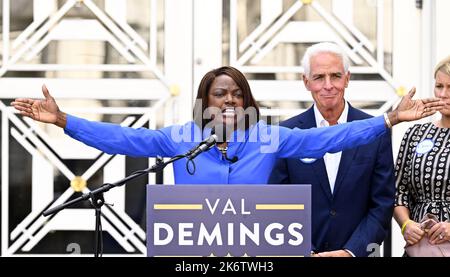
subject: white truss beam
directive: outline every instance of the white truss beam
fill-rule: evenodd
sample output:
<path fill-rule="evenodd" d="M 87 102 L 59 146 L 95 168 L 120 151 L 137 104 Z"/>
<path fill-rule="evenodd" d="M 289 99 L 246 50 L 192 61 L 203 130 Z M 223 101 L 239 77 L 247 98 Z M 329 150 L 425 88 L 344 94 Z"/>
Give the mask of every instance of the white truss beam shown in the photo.
<path fill-rule="evenodd" d="M 96 20 L 62 19 L 55 27 L 50 30 L 46 36 L 35 45 L 29 53 L 25 56 L 25 60 L 29 61 L 44 49 L 51 41 L 64 40 L 105 41 L 109 43 L 130 63 L 134 63 L 136 60 L 120 42 L 105 28 Z"/>
<path fill-rule="evenodd" d="M 28 238 L 29 242 L 21 249 L 25 251 L 30 251 L 35 245 L 51 228 L 44 226 L 43 230 L 41 228 L 47 220 L 41 215 L 42 210 L 35 210 L 26 217 L 11 233 L 12 239 L 15 239 L 19 234 L 23 234 L 9 247 L 8 252 L 11 253 L 15 253 Z M 145 252 L 145 245 L 136 238 L 131 237 L 135 234 L 141 237 L 141 239 L 145 239 L 145 233 L 124 211 L 120 210 L 120 204 L 118 208 L 112 208 L 116 213 L 112 213 L 104 208 L 103 215 L 116 225 L 128 240 L 134 241 L 134 245 Z M 87 180 L 101 167 L 109 160 L 110 155 L 104 154 L 83 174 L 82 178 Z M 37 155 L 38 153 L 28 142 L 23 139 L 15 129 L 12 129 L 11 132 L 13 137 L 17 139 L 32 155 Z M 72 189 L 68 188 L 63 195 L 54 202 L 50 207 L 51 208 L 64 203 L 73 193 Z M 134 250 L 123 243 L 123 240 L 119 237 L 118 241 L 126 250 L 130 252 Z M 116 232 L 112 229 L 108 231 L 111 231 L 114 238 Z M 90 190 L 86 187 L 83 193 L 88 193 Z M 124 220 L 128 225 L 128 227 L 122 223 Z M 116 217 L 118 216 L 122 219 L 120 220 Z M 31 226 L 27 226 L 32 222 Z M 50 223 L 53 219 L 53 216 L 50 221 Z"/>
<path fill-rule="evenodd" d="M 153 79 L 148 80 L 142 79 L 72 79 L 60 78 L 56 79 L 36 78 L 0 78 L 0 87 L 5 88 L 15 88 L 8 91 L 2 91 L 2 98 L 9 98 L 23 97 L 36 98 L 42 98 L 41 86 L 45 84 L 56 99 L 87 99 L 134 100 L 138 99 L 143 100 L 155 100 L 166 99 L 171 96 L 164 85 L 157 80 Z"/>
<path fill-rule="evenodd" d="M 243 65 L 256 53 L 260 51 L 263 45 L 277 32 L 291 19 L 293 15 L 299 11 L 303 7 L 303 3 L 300 1 L 296 1 L 284 14 L 269 27 L 265 33 L 261 35 L 261 36 L 237 61 L 233 60 L 229 61 L 233 64 Z M 230 22 L 238 20 L 232 16 Z M 231 10 L 231 14 L 232 13 L 236 11 Z M 235 35 L 237 34 L 232 34 Z"/>
<path fill-rule="evenodd" d="M 239 52 L 242 52 L 250 46 L 254 44 L 256 39 L 265 31 L 282 12 L 283 3 L 282 0 L 261 0 L 261 23 L 240 43 L 239 48 Z"/>
<path fill-rule="evenodd" d="M 125 31 L 125 33 L 129 35 L 142 49 L 146 50 L 148 49 L 148 45 L 142 37 L 131 27 L 128 25 L 126 20 L 127 6 L 126 0 L 105 0 L 105 10 L 107 14 L 111 16 L 111 17 L 118 25 L 121 28 Z"/>
<path fill-rule="evenodd" d="M 155 26 L 151 27 L 151 34 L 152 43 L 150 51 L 150 58 L 144 51 L 149 48 L 145 40 L 124 21 L 126 9 L 118 10 L 110 0 L 106 4 L 106 13 L 97 7 L 93 1 L 89 0 L 85 0 L 81 2 L 76 0 L 68 0 L 61 8 L 48 18 L 42 15 L 31 24 L 14 42 L 13 47 L 20 47 L 13 56 L 9 58 L 9 48 L 5 47 L 7 55 L 5 56 L 3 65 L 0 69 L 0 76 L 4 75 L 8 70 L 72 70 L 88 68 L 101 71 L 104 68 L 115 71 L 130 70 L 129 65 L 114 65 L 107 67 L 103 65 L 94 66 L 86 65 L 28 65 L 17 65 L 18 61 L 23 58 L 28 61 L 37 55 L 46 46 L 53 40 L 75 39 L 90 40 L 100 40 L 107 41 L 130 63 L 135 63 L 135 57 L 145 66 L 140 68 L 143 71 L 150 71 L 168 88 L 170 84 L 166 77 L 156 66 L 156 43 L 157 39 Z M 76 4 L 83 4 L 98 18 L 101 23 L 91 20 L 61 20 L 63 17 Z M 4 18 L 4 32 L 9 26 L 9 18 Z M 156 24 L 156 12 L 153 13 L 152 23 Z M 152 9 L 156 9 L 156 2 L 152 0 L 151 5 Z M 9 1 L 5 0 L 4 7 L 9 9 L 8 5 Z M 114 4 L 121 3 L 123 6 L 126 2 L 122 0 L 120 2 L 114 1 Z M 4 43 L 9 42 L 9 36 L 6 34 L 6 41 L 4 38 Z M 119 19 L 114 18 L 117 15 Z"/>
<path fill-rule="evenodd" d="M 356 41 L 352 35 L 346 31 L 344 27 L 340 23 L 340 22 L 335 19 L 331 16 L 329 14 L 325 9 L 323 9 L 321 5 L 314 1 L 310 4 L 329 24 L 329 25 L 334 27 L 345 40 L 348 43 L 352 46 L 354 51 L 360 54 L 369 64 L 371 66 L 377 69 L 379 74 L 393 87 L 391 88 L 397 89 L 399 86 L 391 76 L 384 68 L 384 65 L 381 65 L 362 47 L 360 42 Z"/>
<path fill-rule="evenodd" d="M 48 21 L 43 24 L 39 29 L 34 30 L 34 32 L 29 39 L 24 41 L 24 45 L 22 45 L 16 53 L 9 59 L 7 63 L 3 64 L 2 68 L 0 70 L 0 76 L 3 76 L 9 69 L 7 65 L 14 64 L 30 49 L 38 42 L 38 40 L 42 38 L 48 30 L 52 27 L 71 9 L 77 2 L 76 0 L 68 0 L 55 14 L 50 17 Z"/>
<path fill-rule="evenodd" d="M 48 231 L 53 230 L 49 224 L 47 227 L 47 220 L 41 214 L 46 205 L 40 205 L 42 209 L 34 210 L 15 228 L 11 234 L 12 239 L 16 240 L 5 251 L 8 255 L 12 255 L 20 248 L 24 251 L 30 251 L 35 245 Z M 146 245 L 141 241 L 145 240 L 145 233 L 120 207 L 124 206 L 119 204 L 116 208 L 109 208 L 115 211 L 113 213 L 108 209 L 103 210 L 103 215 L 119 229 L 123 236 L 110 227 L 108 230 L 125 249 L 130 252 L 135 250 L 127 242 L 128 240 L 144 254 L 146 250 Z M 36 136 L 27 129 L 23 123 L 16 118 L 3 103 L 2 102 L 0 107 L 5 117 L 13 121 L 16 126 L 37 146 L 40 151 L 39 153 L 15 128 L 10 129 L 12 136 L 34 156 L 38 156 L 41 152 L 48 158 L 61 170 L 66 171 L 66 176 L 70 181 L 75 176 L 66 168 L 59 161 L 51 152 L 47 151 L 45 146 L 38 140 Z M 98 169 L 102 167 L 109 161 L 111 156 L 107 154 L 103 154 L 100 158 L 95 161 L 93 165 L 83 174 L 82 178 L 88 180 Z M 69 188 L 49 207 L 54 207 L 65 202 L 73 193 L 73 189 Z M 144 116 L 131 127 L 137 128 L 142 126 L 150 117 L 150 115 Z M 121 124 L 128 125 L 133 121 L 133 118 L 128 118 Z M 159 107 L 163 104 L 164 100 L 160 100 L 155 106 Z M 84 193 L 91 191 L 86 187 Z M 30 127 L 32 128 L 36 127 L 36 123 Z M 151 112 L 153 117 L 155 112 Z M 139 240 L 136 236 L 140 236 Z M 53 217 L 50 220 L 52 223 Z"/>

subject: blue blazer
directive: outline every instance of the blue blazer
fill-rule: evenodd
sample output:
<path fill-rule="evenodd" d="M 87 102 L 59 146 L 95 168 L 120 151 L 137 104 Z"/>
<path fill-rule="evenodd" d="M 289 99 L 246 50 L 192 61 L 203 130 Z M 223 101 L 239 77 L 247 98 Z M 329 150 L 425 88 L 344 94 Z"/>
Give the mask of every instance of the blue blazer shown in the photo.
<path fill-rule="evenodd" d="M 319 252 L 347 249 L 357 256 L 368 256 L 374 249 L 367 246 L 372 243 L 381 244 L 388 232 L 394 208 L 395 190 L 393 158 L 390 132 L 371 143 L 342 152 L 340 163 L 333 193 L 331 191 L 323 158 L 309 164 L 296 159 L 279 159 L 268 182 L 274 184 L 312 184 L 312 251 Z M 316 127 L 314 109 L 311 108 L 303 113 L 281 123 L 283 127 L 306 129 Z M 365 119 L 371 116 L 349 105 L 348 122 L 355 120 Z"/>

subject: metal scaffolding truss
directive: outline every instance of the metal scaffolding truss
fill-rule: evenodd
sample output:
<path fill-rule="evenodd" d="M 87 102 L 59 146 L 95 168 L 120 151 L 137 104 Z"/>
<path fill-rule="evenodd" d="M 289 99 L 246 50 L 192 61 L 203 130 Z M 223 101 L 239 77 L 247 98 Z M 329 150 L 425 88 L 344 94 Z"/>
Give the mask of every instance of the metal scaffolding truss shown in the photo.
<path fill-rule="evenodd" d="M 0 109 L 2 113 L 2 154 L 2 181 L 2 254 L 7 256 L 12 255 L 19 250 L 26 252 L 30 251 L 48 232 L 58 230 L 93 230 L 94 215 L 91 210 L 81 209 L 67 209 L 48 219 L 41 215 L 44 210 L 64 203 L 73 195 L 74 189 L 69 185 L 62 195 L 54 199 L 53 185 L 54 171 L 58 171 L 69 180 L 73 180 L 77 177 L 64 163 L 60 158 L 80 158 L 79 150 L 85 154 L 93 149 L 76 147 L 69 141 L 65 147 L 65 153 L 60 152 L 63 148 L 52 143 L 52 139 L 31 120 L 24 118 L 25 122 L 19 119 L 12 109 L 0 102 Z M 32 194 L 32 210 L 9 234 L 8 230 L 9 190 L 9 171 L 10 165 L 8 157 L 10 141 L 8 133 L 32 156 L 33 166 L 32 191 L 37 193 Z M 103 229 L 107 232 L 128 252 L 146 253 L 145 238 L 145 233 L 125 212 L 125 188 L 121 187 L 109 193 L 106 199 L 115 205 L 103 209 L 103 216 L 106 220 Z M 104 182 L 111 182 L 124 177 L 125 157 L 118 155 L 110 155 L 96 151 L 89 156 L 93 156 L 91 165 L 79 178 L 87 182 L 98 170 L 102 169 L 104 173 Z M 120 125 L 138 128 L 149 122 L 149 128 L 156 128 L 155 122 L 148 119 L 156 117 L 156 112 L 167 99 L 161 99 L 150 109 L 140 109 L 143 114 L 140 118 L 126 117 Z M 91 112 L 100 113 L 130 113 L 128 109 L 106 108 L 100 109 L 92 109 Z M 66 110 L 71 113 L 80 111 L 75 108 Z M 154 183 L 154 177 L 150 176 L 149 183 Z M 87 187 L 82 192 L 87 193 L 91 190 Z M 134 114 L 140 114 L 139 110 L 135 109 Z M 150 159 L 150 163 L 154 163 L 154 159 Z M 9 245 L 9 238 L 13 242 Z"/>
<path fill-rule="evenodd" d="M 230 63 L 245 72 L 250 73 L 302 73 L 303 69 L 300 65 L 296 66 L 272 65 L 257 65 L 261 60 L 272 52 L 276 46 L 285 43 L 307 45 L 324 41 L 333 41 L 343 48 L 353 63 L 350 70 L 353 74 L 379 74 L 384 81 L 352 81 L 347 91 L 346 98 L 350 100 L 361 101 L 361 87 L 364 87 L 364 100 L 369 101 L 375 101 L 385 103 L 377 110 L 367 110 L 374 114 L 379 114 L 389 109 L 398 99 L 397 91 L 400 87 L 385 68 L 384 53 L 384 35 L 383 31 L 384 13 L 384 0 L 374 0 L 377 18 L 377 37 L 375 45 L 353 24 L 353 0 L 340 1 L 336 0 L 331 1 L 331 11 L 326 9 L 316 0 L 310 0 L 296 1 L 287 8 L 284 0 L 260 0 L 260 24 L 255 28 L 242 40 L 238 41 L 238 0 L 230 0 Z M 252 81 L 252 86 L 257 94 L 255 98 L 270 100 L 313 101 L 310 96 L 298 81 Z M 301 10 L 308 8 L 316 13 L 320 20 L 306 21 L 299 21 L 292 18 Z M 288 113 L 298 113 L 297 109 Z"/>
<path fill-rule="evenodd" d="M 64 111 L 75 114 L 81 113 L 119 115 L 124 116 L 121 126 L 157 128 L 156 122 L 157 114 L 173 105 L 167 77 L 157 68 L 157 24 L 156 20 L 157 0 L 148 0 L 151 8 L 149 42 L 145 41 L 126 21 L 126 0 L 105 0 L 103 10 L 91 0 L 67 0 L 58 9 L 56 1 L 34 0 L 33 21 L 15 39 L 11 40 L 10 25 L 10 0 L 3 0 L 2 58 L 0 74 L 1 99 L 10 99 L 18 97 L 42 98 L 39 89 L 43 83 L 47 85 L 55 98 L 62 100 L 69 100 L 70 106 L 64 107 Z M 78 178 L 88 184 L 81 192 L 88 193 L 91 178 L 101 170 L 104 182 L 112 182 L 125 177 L 126 160 L 124 156 L 107 154 L 67 139 L 56 139 L 31 120 L 20 117 L 0 100 L 1 124 L 1 165 L 2 208 L 1 255 L 8 256 L 29 252 L 52 231 L 94 231 L 94 214 L 92 210 L 74 208 L 64 210 L 49 218 L 41 216 L 44 210 L 66 202 L 75 192 L 70 183 Z M 127 63 L 123 64 L 54 64 L 42 63 L 37 55 L 53 41 L 74 41 L 97 41 L 109 43 Z M 125 212 L 125 187 L 120 187 L 108 193 L 105 199 L 115 205 L 103 208 L 102 213 L 104 219 L 103 228 L 126 252 L 146 256 L 145 231 Z M 9 210 L 16 204 L 11 200 L 10 187 L 11 172 L 18 172 L 17 165 L 10 162 L 11 153 L 10 146 L 14 142 L 25 150 L 32 160 L 31 168 L 24 169 L 31 172 L 31 211 L 15 226 L 11 226 Z M 3 78 L 8 71 L 34 71 L 151 72 L 155 79 L 38 78 Z M 91 164 L 79 177 L 65 164 L 65 160 L 90 160 Z M 66 17 L 70 10 L 82 7 L 91 12 L 94 18 L 83 19 Z M 68 180 L 66 189 L 59 195 L 55 194 L 54 184 L 56 174 Z M 152 107 L 129 107 L 126 101 L 143 101 L 142 103 L 152 103 Z M 98 105 L 99 100 L 114 100 L 122 106 L 102 107 Z M 155 176 L 150 175 L 147 183 L 155 183 Z M 172 118 L 169 113 L 164 120 L 168 125 Z M 96 105 L 83 106 L 87 99 Z M 84 254 L 88 254 L 92 249 L 83 249 Z M 153 164 L 155 159 L 149 159 L 149 164 Z M 81 100 L 85 102 L 77 104 Z"/>
<path fill-rule="evenodd" d="M 156 67 L 157 47 L 157 24 L 156 20 L 157 0 L 149 0 L 151 9 L 149 43 L 126 23 L 126 0 L 105 0 L 105 10 L 100 9 L 92 0 L 68 0 L 59 8 L 55 7 L 55 1 L 34 0 L 35 6 L 39 5 L 39 13 L 35 13 L 33 22 L 14 40 L 10 42 L 10 18 L 9 14 L 10 6 L 10 0 L 3 0 L 3 61 L 0 70 L 0 78 L 8 71 L 47 71 L 51 70 L 62 71 L 72 70 L 87 71 L 151 71 L 159 80 L 169 87 L 169 82 L 161 71 Z M 52 41 L 63 41 L 66 40 L 102 41 L 108 42 L 129 64 L 79 64 L 75 65 L 59 64 L 28 63 Z M 94 15 L 95 19 L 64 18 L 71 9 L 80 8 L 81 4 Z"/>

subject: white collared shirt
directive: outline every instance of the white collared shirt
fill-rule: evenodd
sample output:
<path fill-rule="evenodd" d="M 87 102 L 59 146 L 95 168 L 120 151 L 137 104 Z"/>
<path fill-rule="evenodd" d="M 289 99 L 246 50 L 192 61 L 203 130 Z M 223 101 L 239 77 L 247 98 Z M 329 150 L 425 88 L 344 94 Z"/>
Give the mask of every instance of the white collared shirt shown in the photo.
<path fill-rule="evenodd" d="M 333 194 L 337 175 L 341 158 L 342 152 L 336 153 L 326 153 L 323 158 L 325 165 L 330 186 L 331 192 Z M 329 126 L 329 122 L 327 122 L 319 111 L 316 105 L 314 103 L 314 111 L 317 128 Z M 345 101 L 344 109 L 337 122 L 338 124 L 342 124 L 347 122 L 348 112 L 349 107 L 347 102 Z"/>

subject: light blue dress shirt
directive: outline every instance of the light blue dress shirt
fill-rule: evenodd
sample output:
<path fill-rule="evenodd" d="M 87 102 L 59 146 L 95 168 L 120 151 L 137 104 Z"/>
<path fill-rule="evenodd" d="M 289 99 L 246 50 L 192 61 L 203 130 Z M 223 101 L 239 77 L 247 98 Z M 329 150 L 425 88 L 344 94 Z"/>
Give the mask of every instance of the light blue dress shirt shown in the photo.
<path fill-rule="evenodd" d="M 266 184 L 270 174 L 277 158 L 319 158 L 328 152 L 333 153 L 364 144 L 369 143 L 384 134 L 387 129 L 382 115 L 369 119 L 347 123 L 325 128 L 315 128 L 303 130 L 296 128 L 292 129 L 273 125 L 267 125 L 264 121 L 260 121 L 247 130 L 237 131 L 228 143 L 227 157 L 231 158 L 236 156 L 238 160 L 233 163 L 225 159 L 216 146 L 195 158 L 196 169 L 194 174 L 190 175 L 186 169 L 186 159 L 180 159 L 174 163 L 175 184 Z M 110 154 L 120 154 L 135 157 L 171 157 L 186 153 L 199 144 L 199 142 L 210 135 L 211 129 L 206 128 L 202 131 L 194 122 L 189 122 L 183 125 L 175 125 L 156 130 L 141 128 L 136 129 L 109 123 L 95 122 L 68 115 L 65 133 L 75 139 L 95 148 Z"/>

